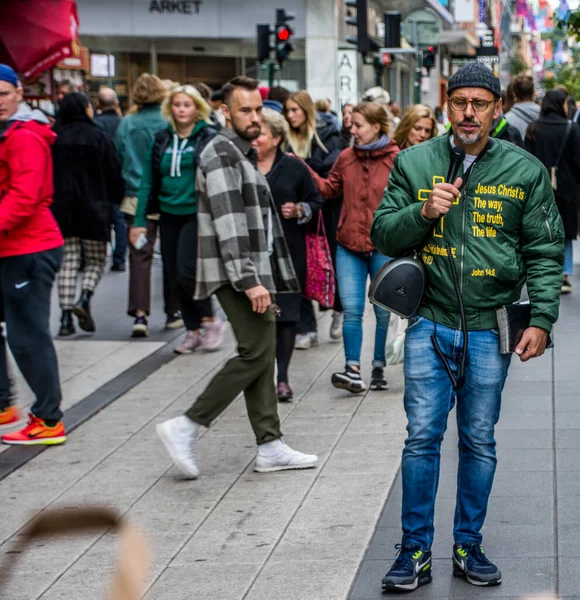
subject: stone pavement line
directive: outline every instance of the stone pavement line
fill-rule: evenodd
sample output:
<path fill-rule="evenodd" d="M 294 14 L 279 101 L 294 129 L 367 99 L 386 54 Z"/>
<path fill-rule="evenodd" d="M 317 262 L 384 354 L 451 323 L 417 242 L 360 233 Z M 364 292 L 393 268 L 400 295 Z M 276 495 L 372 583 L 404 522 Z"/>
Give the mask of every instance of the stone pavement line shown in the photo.
<path fill-rule="evenodd" d="M 109 380 L 86 396 L 71 405 L 70 399 L 67 403 L 69 407 L 64 410 L 63 420 L 69 434 L 99 411 L 103 409 L 133 387 L 145 377 L 152 373 L 174 358 L 173 348 L 156 342 L 145 348 L 149 353 L 126 370 Z M 46 446 L 27 447 L 23 446 L 0 446 L 0 481 L 35 457 L 47 450 Z M 101 362 L 118 353 L 115 351 L 110 355 L 103 358 Z M 66 395 L 66 384 L 63 388 L 63 395 Z M 24 407 L 20 405 L 24 415 Z M 89 384 L 89 389 L 95 386 Z M 80 375 L 87 371 L 83 370 Z"/>
<path fill-rule="evenodd" d="M 154 422 L 182 411 L 206 383 L 203 376 L 218 359 L 214 356 L 199 356 L 172 362 L 81 427 L 79 436 L 72 436 L 68 452 L 46 453 L 4 481 L 0 494 L 6 510 L 11 512 L 11 522 L 21 522 L 30 508 L 37 510 L 56 501 L 69 507 L 88 500 L 110 502 L 153 531 L 158 555 L 152 577 L 151 599 L 175 598 L 186 588 L 191 591 L 201 575 L 204 582 L 197 598 L 240 598 L 254 581 L 249 598 L 261 598 L 271 576 L 287 563 L 286 577 L 304 586 L 290 595 L 288 589 L 270 597 L 322 600 L 330 578 L 337 580 L 335 598 L 344 598 L 371 534 L 398 463 L 384 460 L 390 444 L 400 447 L 401 426 L 393 398 L 401 384 L 395 375 L 393 393 L 369 395 L 362 400 L 335 394 L 329 383 L 329 373 L 342 366 L 342 346 L 323 345 L 306 353 L 296 353 L 292 375 L 300 402 L 290 407 L 280 406 L 289 443 L 328 455 L 320 472 L 277 474 L 266 479 L 245 473 L 254 456 L 254 444 L 242 403 L 238 401 L 200 440 L 201 481 L 189 483 L 164 476 L 169 462 L 154 440 Z M 10 597 L 14 600 L 38 598 L 45 600 L 76 597 L 82 584 L 86 598 L 99 598 L 95 584 L 104 584 L 106 552 L 114 538 L 107 534 L 101 539 L 63 540 L 63 548 L 36 549 L 24 566 L 42 565 L 44 576 L 27 582 L 25 588 L 15 586 Z M 42 476 L 59 468 L 64 467 L 58 495 Z M 313 553 L 318 556 L 317 571 L 303 574 L 314 561 L 297 560 Z M 250 535 L 269 536 L 262 544 L 246 546 Z M 15 533 L 13 524 L 0 525 L 4 540 Z M 255 581 L 256 570 L 267 559 L 268 563 Z M 322 587 L 316 588 L 321 569 L 325 575 Z M 192 383 L 191 368 L 195 368 L 198 384 Z M 216 536 L 225 541 L 233 534 L 233 541 L 218 544 Z M 223 590 L 224 573 L 228 573 L 227 590 Z M 305 540 L 312 530 L 319 539 Z M 29 497 L 32 485 L 36 485 L 34 498 Z M 340 554 L 330 561 L 328 551 Z M 336 564 L 340 564 L 340 577 L 335 576 Z M 99 581 L 87 583 L 90 574 Z M 17 505 L 10 497 L 22 499 Z M 274 551 L 269 547 L 279 539 Z M 232 456 L 232 443 L 238 451 Z M 194 533 L 192 541 L 182 545 Z"/>

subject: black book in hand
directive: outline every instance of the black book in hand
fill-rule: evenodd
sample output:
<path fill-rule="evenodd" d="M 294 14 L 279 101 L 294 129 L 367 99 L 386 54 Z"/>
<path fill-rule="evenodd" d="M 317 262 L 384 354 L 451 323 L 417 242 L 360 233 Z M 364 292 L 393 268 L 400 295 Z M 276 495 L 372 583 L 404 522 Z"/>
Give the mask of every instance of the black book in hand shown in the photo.
<path fill-rule="evenodd" d="M 524 301 L 508 305 L 506 305 L 496 310 L 498 322 L 498 329 L 500 337 L 500 354 L 509 354 L 514 353 L 523 336 L 524 331 L 530 326 L 532 306 L 529 301 Z M 546 348 L 553 348 L 553 343 L 549 336 Z"/>

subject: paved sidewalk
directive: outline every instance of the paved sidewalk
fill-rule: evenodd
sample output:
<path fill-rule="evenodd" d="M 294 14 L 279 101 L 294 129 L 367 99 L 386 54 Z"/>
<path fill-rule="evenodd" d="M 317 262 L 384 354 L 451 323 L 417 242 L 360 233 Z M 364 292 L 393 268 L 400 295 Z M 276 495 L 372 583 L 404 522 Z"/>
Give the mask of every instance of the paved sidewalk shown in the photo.
<path fill-rule="evenodd" d="M 451 558 L 453 520 L 455 505 L 457 457 L 457 437 L 454 412 L 450 415 L 448 431 L 443 446 L 440 483 L 435 518 L 433 582 L 413 593 L 413 598 L 462 598 L 483 597 L 521 598 L 540 597 L 555 598 L 580 597 L 577 582 L 577 566 L 580 560 L 578 537 L 580 533 L 580 375 L 580 347 L 577 342 L 580 332 L 580 278 L 574 277 L 575 294 L 562 297 L 560 318 L 554 333 L 555 349 L 524 365 L 514 357 L 504 395 L 502 411 L 497 430 L 498 466 L 483 534 L 486 554 L 496 561 L 502 570 L 503 582 L 499 587 L 482 589 L 453 578 Z M 374 600 L 387 597 L 395 599 L 410 596 L 382 595 L 381 580 L 396 555 L 395 544 L 400 543 L 401 480 L 398 476 L 348 600 Z"/>
<path fill-rule="evenodd" d="M 69 432 L 163 365 L 174 357 L 172 351 L 185 330 L 165 331 L 165 316 L 163 312 L 161 262 L 155 259 L 152 271 L 152 315 L 150 321 L 150 337 L 136 340 L 130 338 L 132 319 L 125 314 L 128 291 L 128 273 L 113 273 L 107 270 L 93 299 L 92 308 L 97 327 L 96 334 L 88 334 L 79 330 L 76 335 L 65 338 L 55 338 L 63 396 L 62 407 L 65 412 L 64 421 Z M 43 447 L 28 448 L 0 446 L 0 479 L 43 451 Z M 28 411 L 33 401 L 33 396 L 12 359 L 11 366 L 16 401 L 22 410 L 22 425 L 27 418 Z M 51 324 L 54 335 L 58 332 L 60 319 L 57 285 L 53 290 Z"/>
<path fill-rule="evenodd" d="M 405 433 L 401 399 L 402 387 L 401 367 L 390 370 L 391 391 L 355 396 L 331 388 L 330 374 L 344 366 L 342 344 L 328 342 L 329 313 L 320 319 L 321 344 L 307 352 L 296 352 L 290 373 L 297 400 L 279 407 L 288 444 L 321 455 L 319 469 L 259 475 L 251 471 L 256 448 L 243 401 L 238 399 L 199 441 L 200 480 L 181 481 L 153 432 L 155 423 L 183 412 L 230 353 L 234 343 L 229 332 L 224 351 L 181 357 L 167 364 L 72 433 L 67 445 L 50 449 L 1 481 L 0 500 L 7 518 L 0 521 L 0 538 L 4 553 L 30 516 L 48 506 L 76 507 L 87 503 L 104 503 L 118 508 L 147 532 L 155 550 L 155 564 L 150 575 L 148 600 L 175 600 L 197 598 L 206 600 L 251 599 L 333 600 L 346 598 L 398 469 L 400 449 Z M 111 572 L 115 548 L 114 537 L 105 530 L 89 536 L 37 543 L 21 560 L 3 596 L 12 600 L 101 599 Z M 372 344 L 367 342 L 363 357 L 364 371 L 369 376 Z M 364 338 L 370 343 L 374 318 L 368 310 Z"/>

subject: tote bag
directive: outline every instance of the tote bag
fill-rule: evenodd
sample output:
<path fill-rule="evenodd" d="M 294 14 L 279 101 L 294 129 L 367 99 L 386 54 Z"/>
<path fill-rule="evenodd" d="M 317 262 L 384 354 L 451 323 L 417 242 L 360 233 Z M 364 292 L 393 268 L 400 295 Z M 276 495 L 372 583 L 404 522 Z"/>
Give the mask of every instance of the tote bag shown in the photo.
<path fill-rule="evenodd" d="M 336 288 L 335 281 L 335 274 L 330 249 L 326 235 L 323 219 L 322 211 L 319 211 L 318 222 L 316 230 L 308 233 L 306 239 L 307 263 L 307 273 L 305 290 L 303 294 L 305 298 L 317 301 L 322 307 L 333 308 L 335 299 Z"/>

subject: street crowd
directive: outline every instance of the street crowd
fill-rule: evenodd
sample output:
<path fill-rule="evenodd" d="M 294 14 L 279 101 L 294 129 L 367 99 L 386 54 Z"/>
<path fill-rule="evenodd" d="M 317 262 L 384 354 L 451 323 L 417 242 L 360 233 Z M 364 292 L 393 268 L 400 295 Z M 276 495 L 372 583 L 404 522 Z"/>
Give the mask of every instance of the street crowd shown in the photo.
<path fill-rule="evenodd" d="M 217 350 L 223 342 L 225 323 L 215 314 L 218 302 L 225 313 L 238 343 L 238 355 L 228 361 L 184 415 L 157 425 L 157 433 L 176 466 L 188 479 L 200 476 L 194 446 L 201 427 L 208 427 L 242 391 L 258 447 L 254 470 L 262 472 L 315 467 L 319 457 L 292 449 L 283 442 L 277 402 L 293 400 L 289 369 L 294 349 L 307 351 L 318 342 L 316 310 L 332 311 L 330 338 L 344 342 L 344 370 L 332 374 L 331 385 L 354 394 L 388 390 L 386 347 L 390 312 L 375 304 L 374 353 L 368 373 L 360 361 L 368 284 L 390 260 L 421 248 L 428 281 L 420 309 L 409 320 L 405 342 L 405 402 L 410 432 L 403 453 L 403 537 L 398 558 L 383 580 L 384 590 L 411 590 L 430 581 L 433 510 L 439 472 L 439 450 L 449 411 L 457 399 L 460 446 L 458 505 L 455 521 L 454 573 L 477 585 L 501 584 L 501 572 L 483 553 L 481 533 L 496 465 L 494 431 L 511 354 L 500 354 L 496 308 L 517 302 L 525 282 L 532 302 L 531 321 L 515 351 L 522 361 L 542 355 L 558 312 L 559 294 L 571 292 L 572 242 L 577 236 L 580 175 L 580 112 L 564 88 L 536 95 L 532 77 L 519 74 L 504 92 L 490 69 L 472 62 L 450 77 L 447 104 L 434 110 L 418 103 L 403 112 L 382 87 L 369 88 L 358 104 L 341 106 L 338 116 L 327 99 L 313 99 L 308 92 L 261 87 L 256 80 L 240 75 L 216 91 L 201 83 L 181 85 L 144 72 L 132 90 L 133 105 L 123 117 L 114 89 L 101 88 L 96 104 L 64 82 L 55 121 L 22 102 L 22 89 L 12 68 L 0 64 L 0 280 L 7 342 L 36 399 L 27 426 L 1 437 L 5 444 L 60 444 L 67 439 L 62 419 L 57 361 L 49 325 L 51 287 L 57 279 L 61 312 L 60 338 L 97 328 L 91 309 L 107 264 L 107 249 L 112 240 L 112 272 L 130 269 L 127 313 L 133 321 L 131 336 L 147 337 L 151 310 L 165 310 L 167 329 L 186 329 L 176 353 Z M 0 425 L 18 422 L 3 346 L 0 356 Z M 151 270 L 157 237 L 163 263 L 164 307 L 151 307 Z M 456 145 L 466 150 L 458 178 L 446 181 L 451 152 Z"/>

